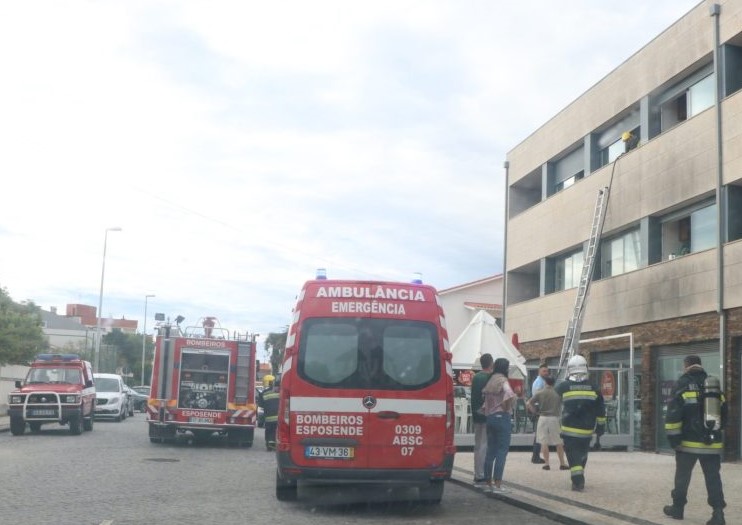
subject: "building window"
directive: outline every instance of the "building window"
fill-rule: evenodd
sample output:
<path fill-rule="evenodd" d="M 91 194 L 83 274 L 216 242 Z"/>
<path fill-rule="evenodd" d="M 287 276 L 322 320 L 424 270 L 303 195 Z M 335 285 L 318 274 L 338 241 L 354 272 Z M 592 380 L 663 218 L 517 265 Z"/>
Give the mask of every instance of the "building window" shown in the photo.
<path fill-rule="evenodd" d="M 584 258 L 583 257 L 583 251 L 580 250 L 557 258 L 556 257 L 554 267 L 554 291 L 558 291 L 570 289 L 578 286 L 582 271 Z"/>
<path fill-rule="evenodd" d="M 641 250 L 640 235 L 639 228 L 620 235 L 620 236 L 605 240 L 601 244 L 601 277 L 609 277 L 619 275 L 639 268 Z"/>
<path fill-rule="evenodd" d="M 696 115 L 714 105 L 715 81 L 715 76 L 710 74 L 687 87 L 682 88 L 679 92 L 673 91 L 671 97 L 660 105 L 661 123 L 661 128 L 663 132 L 676 124 Z"/>
<path fill-rule="evenodd" d="M 687 254 L 712 248 L 717 244 L 716 203 L 698 206 L 667 218 L 662 223 L 662 252 L 663 260 L 672 259 Z"/>
<path fill-rule="evenodd" d="M 581 146 L 554 163 L 553 176 L 549 195 L 556 193 L 571 186 L 576 182 L 584 177 L 585 170 L 584 147 Z"/>
<path fill-rule="evenodd" d="M 584 170 L 579 172 L 565 180 L 561 181 L 556 184 L 554 189 L 554 193 L 561 191 L 573 185 L 575 182 L 584 178 Z"/>

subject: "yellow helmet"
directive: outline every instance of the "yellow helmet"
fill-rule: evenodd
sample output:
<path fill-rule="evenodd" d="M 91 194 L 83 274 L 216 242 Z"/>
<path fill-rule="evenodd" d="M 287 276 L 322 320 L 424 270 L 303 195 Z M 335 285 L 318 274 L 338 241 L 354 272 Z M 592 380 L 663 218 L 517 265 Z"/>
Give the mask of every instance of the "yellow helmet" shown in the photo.
<path fill-rule="evenodd" d="M 273 375 L 267 374 L 262 379 L 264 388 L 270 388 L 273 384 L 275 379 Z"/>

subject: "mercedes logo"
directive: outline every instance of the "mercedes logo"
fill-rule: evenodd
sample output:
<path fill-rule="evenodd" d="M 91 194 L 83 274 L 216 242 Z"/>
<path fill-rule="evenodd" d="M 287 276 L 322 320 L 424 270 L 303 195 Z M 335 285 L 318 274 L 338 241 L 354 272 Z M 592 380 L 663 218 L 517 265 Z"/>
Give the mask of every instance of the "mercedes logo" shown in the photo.
<path fill-rule="evenodd" d="M 375 397 L 368 395 L 363 398 L 362 402 L 363 406 L 367 409 L 373 409 L 376 405 L 377 401 Z"/>

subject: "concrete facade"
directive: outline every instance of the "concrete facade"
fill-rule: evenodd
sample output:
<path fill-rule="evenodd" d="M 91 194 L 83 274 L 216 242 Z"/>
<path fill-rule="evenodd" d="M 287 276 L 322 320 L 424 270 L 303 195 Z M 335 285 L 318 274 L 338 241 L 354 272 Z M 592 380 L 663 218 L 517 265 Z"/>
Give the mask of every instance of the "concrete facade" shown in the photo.
<path fill-rule="evenodd" d="M 567 268 L 579 268 L 591 228 L 598 190 L 610 187 L 609 203 L 582 329 L 582 340 L 627 332 L 634 334 L 634 365 L 643 378 L 637 402 L 642 412 L 641 447 L 650 451 L 658 447 L 661 404 L 657 375 L 666 356 L 717 345 L 720 367 L 709 372 L 723 377 L 733 423 L 727 433 L 727 456 L 740 456 L 740 355 L 742 348 L 742 111 L 742 0 L 701 3 L 509 152 L 507 160 L 507 239 L 505 269 L 505 332 L 518 333 L 522 352 L 528 359 L 552 360 L 560 355 L 564 334 L 575 304 L 576 284 Z M 624 130 L 636 133 L 639 145 L 608 161 L 611 142 L 615 148 Z M 597 352 L 625 350 L 625 339 L 580 347 L 595 362 Z M 716 21 L 720 45 L 715 61 Z M 720 14 L 712 16 L 710 10 L 716 4 Z M 721 96 L 715 100 L 718 79 Z M 721 228 L 722 242 L 716 240 Z"/>

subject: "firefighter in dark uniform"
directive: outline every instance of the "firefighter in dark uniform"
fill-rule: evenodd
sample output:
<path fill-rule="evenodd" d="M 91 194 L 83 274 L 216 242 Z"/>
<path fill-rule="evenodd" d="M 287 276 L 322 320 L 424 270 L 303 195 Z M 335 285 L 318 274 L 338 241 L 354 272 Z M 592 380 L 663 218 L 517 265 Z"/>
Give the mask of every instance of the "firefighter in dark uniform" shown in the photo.
<path fill-rule="evenodd" d="M 605 414 L 604 400 L 601 394 L 588 380 L 588 372 L 587 363 L 584 357 L 580 355 L 575 355 L 568 360 L 567 367 L 567 378 L 554 388 L 562 396 L 561 434 L 564 444 L 564 448 L 569 465 L 572 485 L 572 490 L 580 491 L 584 489 L 585 479 L 584 472 L 588 457 L 588 453 L 593 433 L 600 437 L 604 432 L 606 419 Z"/>
<path fill-rule="evenodd" d="M 663 507 L 664 514 L 676 519 L 683 519 L 684 506 L 687 502 L 687 492 L 696 461 L 700 462 L 707 490 L 707 502 L 713 509 L 713 515 L 706 525 L 726 525 L 723 510 L 726 505 L 723 492 L 720 472 L 723 450 L 722 431 L 727 421 L 727 406 L 717 378 L 708 376 L 701 364 L 701 359 L 695 355 L 689 355 L 684 360 L 685 371 L 677 381 L 672 398 L 668 405 L 665 422 L 665 431 L 670 444 L 675 450 L 676 470 L 674 480 L 674 488 L 671 493 L 673 504 Z"/>
<path fill-rule="evenodd" d="M 278 417 L 279 400 L 280 376 L 272 381 L 268 389 L 260 393 L 260 404 L 264 411 L 264 429 L 266 446 L 267 450 L 274 450 L 276 445 L 276 432 Z"/>

